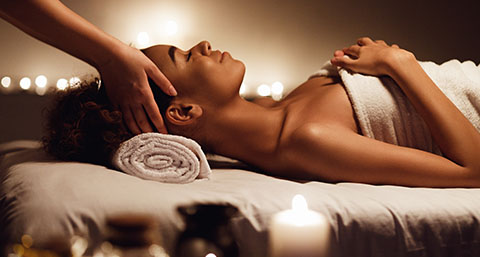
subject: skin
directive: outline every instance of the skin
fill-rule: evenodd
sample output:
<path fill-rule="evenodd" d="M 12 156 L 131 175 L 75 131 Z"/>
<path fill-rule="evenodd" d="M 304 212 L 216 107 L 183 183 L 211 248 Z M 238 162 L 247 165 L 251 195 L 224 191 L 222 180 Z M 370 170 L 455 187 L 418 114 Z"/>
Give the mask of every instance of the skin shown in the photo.
<path fill-rule="evenodd" d="M 125 122 L 132 133 L 150 132 L 154 130 L 148 122 L 149 118 L 157 131 L 167 133 L 163 120 L 148 83 L 147 77 L 151 78 L 166 94 L 176 95 L 175 89 L 153 62 L 137 49 L 131 47 L 104 32 L 75 13 L 57 0 L 0 0 L 0 17 L 4 19 L 30 35 L 42 41 L 66 52 L 94 66 L 99 72 L 106 87 L 107 94 L 112 104 L 119 106 L 123 113 Z"/>
<path fill-rule="evenodd" d="M 238 92 L 244 73 L 244 65 L 227 54 L 219 61 L 219 51 L 212 51 L 209 42 L 202 42 L 188 51 L 175 51 L 176 65 L 171 62 L 168 56 L 169 46 L 157 46 L 147 49 L 145 53 L 164 73 L 176 87 L 179 93 L 168 108 L 166 114 L 167 126 L 179 134 L 195 126 L 196 134 L 182 133 L 204 143 L 216 153 L 238 159 L 255 166 L 272 175 L 336 182 L 341 181 L 412 186 L 439 187 L 480 187 L 480 162 L 478 155 L 480 148 L 480 134 L 473 126 L 439 89 L 419 65 L 413 54 L 394 45 L 390 46 L 382 41 L 373 41 L 369 38 L 360 38 L 355 45 L 336 51 L 331 61 L 335 65 L 365 74 L 390 77 L 395 80 L 428 125 L 434 138 L 445 156 L 441 156 L 415 149 L 393 145 L 362 136 L 357 126 L 352 108 L 341 82 L 329 77 L 313 78 L 303 83 L 281 101 L 258 104 L 246 101 L 239 96 Z"/>

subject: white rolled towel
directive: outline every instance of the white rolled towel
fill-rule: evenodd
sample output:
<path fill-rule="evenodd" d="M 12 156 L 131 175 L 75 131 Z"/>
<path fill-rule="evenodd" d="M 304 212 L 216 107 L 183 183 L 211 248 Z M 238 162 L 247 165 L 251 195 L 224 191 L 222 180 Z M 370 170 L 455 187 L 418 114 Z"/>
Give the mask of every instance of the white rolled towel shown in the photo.
<path fill-rule="evenodd" d="M 207 159 L 199 144 L 193 140 L 181 136 L 156 133 L 142 133 L 122 143 L 114 155 L 111 163 L 117 168 L 126 173 L 144 179 L 170 183 L 188 183 L 192 182 L 196 179 L 209 178 L 211 171 Z"/>

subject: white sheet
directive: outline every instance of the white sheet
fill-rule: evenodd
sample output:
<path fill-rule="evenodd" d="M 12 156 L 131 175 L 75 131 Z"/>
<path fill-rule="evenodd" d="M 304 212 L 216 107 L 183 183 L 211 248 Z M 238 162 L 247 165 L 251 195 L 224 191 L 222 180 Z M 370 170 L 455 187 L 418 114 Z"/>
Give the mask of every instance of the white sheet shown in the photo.
<path fill-rule="evenodd" d="M 0 158 L 0 241 L 18 241 L 23 232 L 32 235 L 36 242 L 40 243 L 55 235 L 69 236 L 75 233 L 88 235 L 96 241 L 104 229 L 103 224 L 106 216 L 121 212 L 132 211 L 151 214 L 158 218 L 162 232 L 165 248 L 171 252 L 178 232 L 182 229 L 183 224 L 176 210 L 177 205 L 197 203 L 230 203 L 238 207 L 241 212 L 232 222 L 242 256 L 265 257 L 267 249 L 267 232 L 269 218 L 276 212 L 289 208 L 292 197 L 299 193 L 305 196 L 311 208 L 325 215 L 332 226 L 333 239 L 331 245 L 331 256 L 480 256 L 480 189 L 434 189 L 391 186 L 375 186 L 351 183 L 332 184 L 319 182 L 299 183 L 242 170 L 228 169 L 214 169 L 210 180 L 196 181 L 190 184 L 167 184 L 144 180 L 98 166 L 80 163 L 55 162 L 36 149 L 36 143 L 15 142 L 7 146 L 0 144 L 0 154 L 12 151 Z"/>

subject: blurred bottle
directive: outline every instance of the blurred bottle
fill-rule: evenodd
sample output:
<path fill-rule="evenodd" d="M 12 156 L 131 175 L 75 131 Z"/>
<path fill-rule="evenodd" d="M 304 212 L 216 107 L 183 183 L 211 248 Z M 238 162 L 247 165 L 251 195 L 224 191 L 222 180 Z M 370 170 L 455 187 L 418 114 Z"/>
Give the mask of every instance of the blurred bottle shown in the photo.
<path fill-rule="evenodd" d="M 169 257 L 160 245 L 161 242 L 158 229 L 158 225 L 155 219 L 149 215 L 129 214 L 111 216 L 107 220 L 107 230 L 106 241 L 99 246 L 93 257 Z"/>
<path fill-rule="evenodd" d="M 239 253 L 238 248 L 231 229 L 229 226 L 229 222 L 232 216 L 237 213 L 237 208 L 230 205 L 201 205 L 183 206 L 178 208 L 179 213 L 183 216 L 186 224 L 185 230 L 178 237 L 175 253 L 175 257 L 203 257 L 207 256 L 226 257 L 238 257 Z"/>

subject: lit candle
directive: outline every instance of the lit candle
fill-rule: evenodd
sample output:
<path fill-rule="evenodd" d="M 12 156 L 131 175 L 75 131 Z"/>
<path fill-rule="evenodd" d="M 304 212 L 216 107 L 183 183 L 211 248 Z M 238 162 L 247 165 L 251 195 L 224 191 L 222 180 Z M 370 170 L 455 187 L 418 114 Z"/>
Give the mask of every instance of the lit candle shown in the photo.
<path fill-rule="evenodd" d="M 317 257 L 326 256 L 327 252 L 329 233 L 329 226 L 324 216 L 319 213 L 308 209 L 308 205 L 304 197 L 300 195 L 296 195 L 292 200 L 292 209 L 280 212 L 274 215 L 271 221 L 269 233 L 270 245 L 270 257 Z"/>

